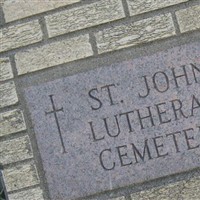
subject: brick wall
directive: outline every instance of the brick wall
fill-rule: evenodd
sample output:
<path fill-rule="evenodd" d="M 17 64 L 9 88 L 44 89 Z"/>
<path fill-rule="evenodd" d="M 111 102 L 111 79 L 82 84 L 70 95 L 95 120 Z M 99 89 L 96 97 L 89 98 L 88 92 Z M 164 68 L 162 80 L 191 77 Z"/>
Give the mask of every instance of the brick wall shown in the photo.
<path fill-rule="evenodd" d="M 0 161 L 4 166 L 4 173 L 5 181 L 10 200 L 48 200 L 48 196 L 44 186 L 44 180 L 42 180 L 36 153 L 32 150 L 34 145 L 30 140 L 29 130 L 31 129 L 24 114 L 25 107 L 19 93 L 20 77 L 31 77 L 36 75 L 41 72 L 45 73 L 48 68 L 56 68 L 61 67 L 66 64 L 90 58 L 100 58 L 105 54 L 112 55 L 112 52 L 133 48 L 137 46 L 152 44 L 161 41 L 178 39 L 194 33 L 200 36 L 200 0 L 95 0 L 45 0 L 47 1 L 39 0 L 1 0 L 0 17 L 1 17 L 0 40 Z M 196 200 L 200 198 L 200 177 L 188 179 L 169 184 L 134 193 L 128 192 L 122 195 L 119 194 L 115 195 L 118 200 L 127 200 L 160 199 L 160 195 L 165 199 L 175 199 Z"/>

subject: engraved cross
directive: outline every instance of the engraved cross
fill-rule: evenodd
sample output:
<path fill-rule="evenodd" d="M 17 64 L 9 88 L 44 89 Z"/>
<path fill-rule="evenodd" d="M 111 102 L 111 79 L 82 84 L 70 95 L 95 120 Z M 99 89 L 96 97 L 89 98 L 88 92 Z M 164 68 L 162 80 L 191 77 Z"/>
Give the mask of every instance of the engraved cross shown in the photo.
<path fill-rule="evenodd" d="M 60 138 L 61 143 L 63 151 L 63 153 L 66 153 L 66 151 L 62 135 L 60 126 L 58 118 L 57 113 L 61 111 L 64 112 L 63 109 L 63 107 L 59 108 L 61 109 L 56 109 L 53 98 L 53 95 L 49 95 L 51 102 L 53 110 L 48 112 L 45 112 L 46 115 L 50 114 L 54 114 L 55 119 L 58 130 L 58 131 Z"/>

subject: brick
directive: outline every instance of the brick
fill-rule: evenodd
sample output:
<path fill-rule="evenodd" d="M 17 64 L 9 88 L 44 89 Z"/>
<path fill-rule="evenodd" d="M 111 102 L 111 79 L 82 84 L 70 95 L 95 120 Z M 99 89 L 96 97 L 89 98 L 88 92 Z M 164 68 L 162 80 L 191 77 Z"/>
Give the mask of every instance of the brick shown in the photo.
<path fill-rule="evenodd" d="M 143 13 L 144 13 L 155 10 L 170 6 L 185 2 L 189 1 L 187 0 L 147 0 L 127 0 L 129 11 L 131 16 L 137 15 Z"/>
<path fill-rule="evenodd" d="M 0 58 L 0 81 L 3 81 L 13 78 L 13 75 L 11 65 L 9 59 L 10 58 Z"/>
<path fill-rule="evenodd" d="M 0 43 L 0 52 L 6 51 L 31 44 L 38 42 L 42 40 L 42 34 L 40 26 L 38 20 L 33 21 L 24 23 L 23 23 L 16 25 L 11 26 L 1 29 L 0 30 L 0 34 L 1 38 Z"/>
<path fill-rule="evenodd" d="M 177 11 L 176 14 L 179 26 L 182 33 L 194 30 L 200 29 L 200 5 L 198 5 L 189 8 Z"/>
<path fill-rule="evenodd" d="M 200 198 L 200 177 L 197 177 L 190 180 L 191 181 L 187 181 L 184 183 L 184 187 L 182 191 L 181 190 L 181 195 L 183 200 L 189 200 L 187 199 L 194 200 L 199 200 Z"/>
<path fill-rule="evenodd" d="M 24 191 L 19 192 L 10 194 L 8 195 L 9 199 L 10 200 L 44 200 L 43 195 L 43 193 L 41 189 L 37 187 L 38 188 L 31 189 Z"/>
<path fill-rule="evenodd" d="M 1 142 L 0 145 L 0 160 L 3 165 L 8 164 L 15 162 L 20 161 L 34 157 L 33 156 L 32 151 L 30 145 L 29 137 L 28 136 L 24 136 L 19 138 L 18 138 Z"/>
<path fill-rule="evenodd" d="M 62 34 L 90 27 L 108 22 L 119 19 L 125 17 L 121 1 L 119 0 L 101 0 L 94 3 L 87 5 L 85 5 L 61 12 L 51 15 L 45 17 L 47 25 L 48 32 L 50 37 L 53 37 Z"/>
<path fill-rule="evenodd" d="M 175 35 L 175 30 L 171 15 L 172 14 L 164 14 L 166 15 L 162 15 L 146 19 L 128 24 L 124 24 L 116 26 L 113 26 L 107 29 L 105 29 L 96 33 L 95 35 L 97 43 L 98 52 L 101 54 L 102 53 L 124 48 L 140 44 L 145 43 L 159 39 L 166 38 Z"/>
<path fill-rule="evenodd" d="M 16 54 L 15 59 L 16 57 L 16 64 L 17 70 L 19 75 L 39 70 L 61 64 L 76 60 L 87 57 L 93 55 L 92 49 L 90 44 L 89 41 L 89 35 L 82 35 L 80 36 L 52 43 L 26 51 L 22 52 Z"/>
<path fill-rule="evenodd" d="M 17 95 L 15 85 L 13 81 L 6 83 L 0 85 L 0 108 L 16 104 L 18 102 L 18 98 Z"/>
<path fill-rule="evenodd" d="M 38 184 L 39 184 L 39 180 L 35 165 L 33 164 L 25 164 L 21 165 L 18 165 L 11 168 L 7 169 L 4 170 L 5 183 L 8 192 L 17 190 L 31 186 Z"/>
<path fill-rule="evenodd" d="M 163 186 L 159 187 L 144 191 L 139 192 L 131 195 L 131 199 L 134 200 L 158 200 L 162 199 L 169 200 L 173 199 L 190 200 L 188 199 L 195 200 L 199 200 L 200 198 L 200 186 L 199 188 L 200 182 L 200 177 L 196 177 L 194 178 L 193 178 L 188 181 L 182 181 L 175 183 L 170 184 L 166 186 Z"/>
<path fill-rule="evenodd" d="M 3 9 L 5 17 L 6 22 L 8 22 L 23 18 L 27 17 L 44 12 L 50 10 L 58 8 L 62 6 L 64 6 L 75 3 L 81 1 L 79 0 L 58 0 L 60 1 L 52 0 L 44 0 L 46 1 L 36 0 L 33 1 L 29 0 L 6 0 L 3 5 Z"/>
<path fill-rule="evenodd" d="M 24 130 L 26 130 L 26 126 L 24 120 L 23 114 L 21 110 L 17 109 L 16 110 L 8 111 L 9 112 L 0 113 L 0 137 L 6 135 L 10 134 Z"/>

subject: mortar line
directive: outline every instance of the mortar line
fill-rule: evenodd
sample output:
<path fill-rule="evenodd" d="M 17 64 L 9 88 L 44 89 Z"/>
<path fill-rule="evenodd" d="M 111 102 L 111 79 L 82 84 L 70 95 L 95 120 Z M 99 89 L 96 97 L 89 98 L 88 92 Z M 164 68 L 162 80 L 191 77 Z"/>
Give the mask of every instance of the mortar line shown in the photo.
<path fill-rule="evenodd" d="M 43 36 L 43 40 L 46 41 L 48 40 L 49 36 L 46 24 L 44 17 L 45 16 L 43 16 L 39 18 L 39 22 L 42 32 Z"/>
<path fill-rule="evenodd" d="M 4 80 L 0 81 L 0 85 L 3 84 L 4 84 L 14 81 L 14 78 L 15 77 Z"/>
<path fill-rule="evenodd" d="M 174 11 L 171 13 L 174 25 L 176 34 L 177 36 L 181 35 L 180 29 L 177 18 L 175 12 L 177 11 Z"/>
<path fill-rule="evenodd" d="M 28 136 L 27 131 L 25 130 L 21 131 L 18 132 L 14 133 L 13 133 L 6 135 L 0 137 L 0 144 L 2 142 L 6 142 L 7 141 L 16 139 L 21 138 L 27 136 Z"/>
<path fill-rule="evenodd" d="M 35 165 L 33 156 L 32 158 L 28 158 L 23 160 L 21 160 L 7 164 L 4 164 L 3 166 L 5 170 L 8 169 L 13 169 L 13 167 L 16 167 L 29 164 Z"/>
<path fill-rule="evenodd" d="M 20 111 L 19 105 L 20 107 L 20 103 L 19 100 L 16 104 L 10 105 L 0 108 L 0 114 L 7 112 L 13 111 L 14 110 L 18 110 L 19 109 Z"/>
<path fill-rule="evenodd" d="M 5 22 L 5 17 L 2 5 L 0 3 L 0 28 L 4 26 Z"/>
<path fill-rule="evenodd" d="M 90 32 L 89 35 L 89 41 L 91 45 L 93 51 L 93 55 L 91 56 L 97 56 L 98 54 L 98 50 L 95 36 L 93 32 Z"/>
<path fill-rule="evenodd" d="M 17 77 L 18 75 L 16 64 L 15 60 L 15 56 L 16 55 L 12 54 L 10 55 L 9 56 L 10 62 L 12 70 L 14 77 Z"/>
<path fill-rule="evenodd" d="M 123 7 L 124 11 L 126 17 L 129 18 L 130 17 L 130 13 L 128 5 L 127 0 L 121 0 L 122 2 Z"/>
<path fill-rule="evenodd" d="M 10 194 L 13 194 L 25 191 L 37 188 L 38 186 L 40 189 L 40 184 L 34 184 L 36 185 L 29 186 L 15 190 L 7 192 L 9 197 Z"/>

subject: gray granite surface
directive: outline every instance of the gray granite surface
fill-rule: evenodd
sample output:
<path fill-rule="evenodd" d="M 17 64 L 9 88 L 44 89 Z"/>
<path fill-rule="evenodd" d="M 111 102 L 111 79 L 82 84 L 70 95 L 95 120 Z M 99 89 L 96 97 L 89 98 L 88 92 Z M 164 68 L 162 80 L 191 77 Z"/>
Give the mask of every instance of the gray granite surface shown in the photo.
<path fill-rule="evenodd" d="M 31 114 L 32 122 L 42 160 L 47 182 L 52 200 L 57 199 L 62 200 L 88 196 L 96 193 L 147 181 L 200 167 L 200 42 L 190 44 L 177 47 L 147 57 L 131 60 L 110 66 L 40 84 L 39 86 L 27 87 L 24 91 L 28 107 Z"/>

